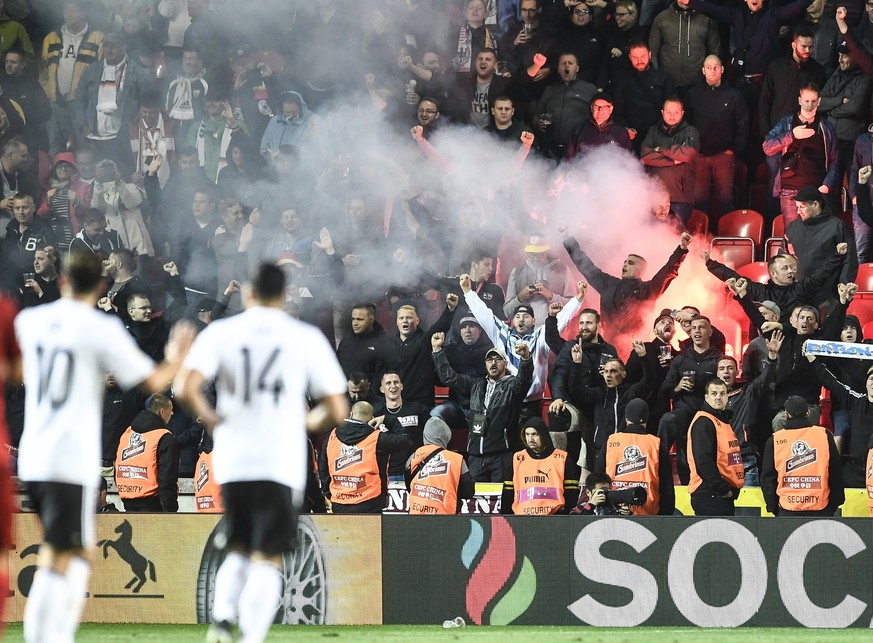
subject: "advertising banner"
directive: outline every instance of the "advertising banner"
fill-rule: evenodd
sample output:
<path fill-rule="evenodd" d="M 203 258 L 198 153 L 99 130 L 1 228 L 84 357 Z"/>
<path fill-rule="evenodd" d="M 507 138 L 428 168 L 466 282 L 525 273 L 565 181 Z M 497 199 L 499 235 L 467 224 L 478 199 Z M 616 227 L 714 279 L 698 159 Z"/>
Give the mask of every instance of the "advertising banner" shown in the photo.
<path fill-rule="evenodd" d="M 696 518 L 553 517 L 545 518 L 490 516 L 488 517 L 386 517 L 383 523 L 383 550 L 393 552 L 384 561 L 384 623 L 434 624 L 459 616 L 474 624 L 522 625 L 669 626 L 732 627 L 743 626 L 870 627 L 873 614 L 873 537 L 870 521 L 826 519 Z"/>
<path fill-rule="evenodd" d="M 215 574 L 222 560 L 220 514 L 154 515 L 116 513 L 97 515 L 97 540 L 84 618 L 85 622 L 210 623 Z M 379 624 L 382 620 L 379 600 L 360 601 L 360 596 L 380 596 L 382 585 L 380 520 L 379 516 L 305 516 L 298 522 L 298 550 L 283 559 L 284 592 L 275 622 L 294 624 Z M 36 568 L 37 554 L 42 535 L 36 514 L 19 514 L 14 517 L 15 545 L 9 555 L 10 596 L 6 618 L 20 622 Z"/>

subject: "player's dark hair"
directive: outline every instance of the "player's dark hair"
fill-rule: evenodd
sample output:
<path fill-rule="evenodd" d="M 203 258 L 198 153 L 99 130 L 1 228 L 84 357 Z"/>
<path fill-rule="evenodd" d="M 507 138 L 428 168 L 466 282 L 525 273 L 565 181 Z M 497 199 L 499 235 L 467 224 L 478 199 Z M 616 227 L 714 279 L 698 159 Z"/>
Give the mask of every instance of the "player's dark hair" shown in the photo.
<path fill-rule="evenodd" d="M 253 276 L 251 283 L 253 296 L 262 301 L 269 301 L 284 297 L 286 283 L 285 280 L 285 275 L 281 268 L 269 263 L 262 263 L 257 269 Z"/>
<path fill-rule="evenodd" d="M 74 294 L 80 295 L 92 292 L 99 286 L 102 276 L 102 261 L 99 256 L 91 252 L 74 252 L 68 254 L 64 264 L 64 273 Z"/>

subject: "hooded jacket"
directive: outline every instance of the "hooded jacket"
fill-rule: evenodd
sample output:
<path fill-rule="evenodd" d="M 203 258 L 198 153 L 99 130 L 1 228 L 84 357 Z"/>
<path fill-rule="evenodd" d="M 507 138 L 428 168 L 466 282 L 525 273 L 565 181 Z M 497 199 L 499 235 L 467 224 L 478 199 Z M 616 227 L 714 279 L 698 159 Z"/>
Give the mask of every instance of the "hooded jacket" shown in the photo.
<path fill-rule="evenodd" d="M 432 417 L 425 423 L 423 434 L 423 442 L 425 446 L 432 445 L 448 450 L 452 435 L 451 428 L 440 418 L 436 417 Z M 475 493 L 475 484 L 466 462 L 462 462 L 461 469 L 461 474 L 458 487 L 458 500 L 472 498 Z M 408 470 L 411 465 L 414 456 L 414 452 L 406 461 L 406 467 Z"/>
<path fill-rule="evenodd" d="M 469 396 L 471 413 L 486 413 L 488 427 L 484 436 L 477 437 L 471 434 L 468 441 L 468 454 L 476 456 L 504 453 L 510 451 L 508 431 L 514 431 L 520 405 L 532 382 L 533 370 L 533 359 L 521 359 L 517 376 L 509 375 L 508 369 L 500 380 L 492 381 L 487 377 L 475 377 L 456 373 L 450 366 L 444 350 L 432 354 L 433 361 L 441 380 L 451 387 L 457 388 L 461 394 Z M 486 410 L 485 401 L 489 386 L 493 387 Z"/>
<path fill-rule="evenodd" d="M 678 87 L 687 87 L 702 82 L 701 68 L 706 55 L 718 53 L 720 42 L 718 27 L 712 19 L 700 13 L 681 7 L 674 1 L 670 6 L 655 17 L 650 30 L 649 43 L 653 59 L 658 61 L 659 68 L 669 74 Z"/>
<path fill-rule="evenodd" d="M 381 493 L 378 497 L 355 505 L 345 505 L 333 504 L 333 513 L 380 513 L 385 505 L 387 489 L 387 468 L 389 459 L 392 454 L 410 449 L 411 443 L 409 439 L 405 434 L 394 434 L 386 432 L 380 432 L 377 442 L 376 453 L 382 486 Z M 332 432 L 343 444 L 353 445 L 365 439 L 377 430 L 365 423 L 354 419 L 347 419 L 337 427 L 330 430 L 325 435 L 322 447 L 318 457 L 318 473 L 321 483 L 322 490 L 326 498 L 331 498 L 330 486 L 331 478 L 327 452 L 327 444 Z"/>
<path fill-rule="evenodd" d="M 529 456 L 534 459 L 544 459 L 550 456 L 555 450 L 551 435 L 544 421 L 541 418 L 535 417 L 526 421 L 519 431 L 520 435 L 520 441 Z M 543 447 L 541 451 L 537 452 L 527 446 L 525 438 L 525 432 L 527 428 L 532 428 L 536 430 L 542 441 Z"/>
<path fill-rule="evenodd" d="M 854 142 L 864 131 L 869 118 L 869 107 L 873 81 L 857 64 L 845 71 L 839 69 L 830 76 L 821 92 L 821 102 L 818 108 L 827 113 L 828 120 L 834 126 L 838 140 Z"/>
<path fill-rule="evenodd" d="M 309 108 L 304 98 L 297 92 L 290 91 L 281 93 L 283 97 L 287 95 L 292 96 L 299 102 L 301 109 L 300 118 L 294 121 L 289 121 L 281 112 L 270 119 L 263 134 L 260 144 L 260 153 L 265 156 L 278 152 L 282 146 L 288 145 L 298 147 L 304 147 L 314 134 L 318 126 L 319 119 Z"/>
<path fill-rule="evenodd" d="M 536 265 L 529 259 L 512 269 L 507 285 L 506 298 L 503 308 L 503 313 L 507 319 L 512 319 L 515 309 L 523 303 L 532 307 L 535 319 L 544 320 L 548 315 L 549 304 L 556 302 L 565 303 L 570 298 L 563 294 L 572 288 L 572 278 L 569 274 L 569 270 L 560 259 L 551 258 L 548 262 L 541 266 Z M 541 295 L 537 294 L 524 303 L 519 300 L 518 294 L 524 287 L 541 281 L 547 283 L 553 294 L 552 300 L 547 300 Z"/>
<path fill-rule="evenodd" d="M 577 386 L 589 386 L 600 382 L 599 367 L 602 356 L 618 357 L 616 348 L 605 341 L 599 334 L 596 341 L 582 342 L 582 363 L 575 366 L 572 357 L 572 348 L 582 339 L 578 334 L 576 340 L 564 340 L 558 331 L 556 318 L 550 315 L 545 322 L 546 338 L 550 348 L 557 356 L 556 360 L 550 374 L 549 384 L 553 399 L 559 399 L 579 405 L 579 400 L 573 400 L 573 392 L 570 386 L 571 370 L 573 370 Z"/>
<path fill-rule="evenodd" d="M 157 453 L 157 475 L 159 488 L 156 496 L 129 500 L 124 501 L 125 511 L 137 511 L 178 512 L 179 451 L 174 437 L 171 432 L 160 438 Z M 137 433 L 144 434 L 154 430 L 167 429 L 166 425 L 158 415 L 148 410 L 143 410 L 138 413 L 131 423 L 132 430 Z"/>

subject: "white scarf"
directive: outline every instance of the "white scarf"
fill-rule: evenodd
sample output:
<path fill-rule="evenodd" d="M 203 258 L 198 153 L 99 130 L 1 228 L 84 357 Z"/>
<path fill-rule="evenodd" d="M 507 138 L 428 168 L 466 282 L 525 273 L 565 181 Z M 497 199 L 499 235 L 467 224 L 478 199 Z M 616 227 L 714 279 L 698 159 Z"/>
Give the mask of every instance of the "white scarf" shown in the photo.
<path fill-rule="evenodd" d="M 168 102 L 168 113 L 171 118 L 184 121 L 193 120 L 194 116 L 193 102 L 192 81 L 199 80 L 202 84 L 204 88 L 204 92 L 208 91 L 208 84 L 202 78 L 202 72 L 191 79 L 183 75 L 179 75 L 176 80 L 172 81 L 169 87 L 168 94 L 171 98 Z"/>
<path fill-rule="evenodd" d="M 128 60 L 126 56 L 119 64 L 114 66 L 104 62 L 98 93 L 97 108 L 97 130 L 92 138 L 105 139 L 112 138 L 117 135 L 121 127 L 121 117 L 118 102 L 118 98 L 124 86 Z"/>
<path fill-rule="evenodd" d="M 227 153 L 230 145 L 233 132 L 226 124 L 225 122 L 220 144 L 218 166 L 214 182 L 217 183 L 218 175 L 223 168 L 227 166 Z M 207 118 L 201 121 L 197 136 L 196 147 L 198 153 L 199 165 L 204 168 L 206 164 L 205 140 L 206 134 L 206 126 Z"/>

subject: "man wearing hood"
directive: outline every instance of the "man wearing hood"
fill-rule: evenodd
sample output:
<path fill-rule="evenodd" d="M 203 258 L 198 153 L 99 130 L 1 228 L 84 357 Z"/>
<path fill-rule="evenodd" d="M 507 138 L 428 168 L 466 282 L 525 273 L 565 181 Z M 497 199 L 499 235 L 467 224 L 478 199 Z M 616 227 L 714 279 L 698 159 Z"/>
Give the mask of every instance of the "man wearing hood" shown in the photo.
<path fill-rule="evenodd" d="M 451 438 L 451 429 L 441 418 L 433 417 L 425 423 L 423 436 L 424 444 L 415 451 L 406 462 L 409 496 L 409 515 L 425 515 L 458 514 L 462 500 L 472 498 L 475 492 L 475 482 L 462 456 L 449 450 L 448 445 Z"/>
<path fill-rule="evenodd" d="M 525 449 L 514 454 L 513 463 L 513 496 L 512 511 L 517 515 L 551 515 L 561 512 L 564 508 L 564 477 L 567 453 L 554 447 L 547 427 L 541 418 L 536 417 L 527 420 L 521 430 L 521 438 Z"/>
<path fill-rule="evenodd" d="M 829 277 L 822 285 L 815 298 L 807 302 L 818 306 L 827 301 L 834 299 L 837 293 L 836 284 L 853 282 L 858 272 L 858 257 L 852 230 L 840 219 L 832 215 L 830 208 L 826 205 L 826 198 L 816 187 L 808 186 L 798 191 L 795 197 L 795 206 L 799 217 L 786 226 L 785 236 L 798 260 L 798 278 L 803 278 L 814 273 L 817 267 L 822 266 L 832 257 L 834 245 L 844 243 L 849 245 L 838 271 L 831 273 Z"/>
<path fill-rule="evenodd" d="M 179 454 L 175 439 L 166 426 L 173 414 L 173 402 L 164 394 L 154 394 L 147 400 L 146 408 L 135 417 L 130 426 L 121 437 L 117 453 L 115 477 L 118 490 L 126 511 L 174 512 L 178 511 Z"/>
<path fill-rule="evenodd" d="M 854 390 L 864 390 L 867 371 L 870 365 L 867 360 L 863 360 L 832 358 L 824 358 L 825 365 L 834 375 L 838 380 Z M 844 437 L 850 433 L 850 418 L 847 410 L 836 397 L 831 399 L 831 420 L 833 427 L 833 435 L 838 450 L 842 452 Z M 870 343 L 869 339 L 865 341 L 860 321 L 856 315 L 846 315 L 840 337 L 840 341 L 852 343 Z"/>
<path fill-rule="evenodd" d="M 687 430 L 693 418 L 703 405 L 705 396 L 705 384 L 716 376 L 718 362 L 723 352 L 711 344 L 712 326 L 708 317 L 698 315 L 692 318 L 690 325 L 690 334 L 691 344 L 682 350 L 673 358 L 671 366 L 660 390 L 660 395 L 673 397 L 673 410 L 662 417 L 658 429 L 658 435 L 669 447 L 676 442 L 676 465 L 678 478 L 682 484 L 688 484 L 689 474 L 688 456 L 685 450 Z"/>
<path fill-rule="evenodd" d="M 647 490 L 647 499 L 644 505 L 631 507 L 632 515 L 672 515 L 675 508 L 675 494 L 669 450 L 665 443 L 648 431 L 649 409 L 644 399 L 634 398 L 627 403 L 624 413 L 615 433 L 610 436 L 605 448 L 601 450 L 594 467 L 596 473 L 605 473 L 611 477 L 613 490 L 639 486 Z"/>
<path fill-rule="evenodd" d="M 734 502 L 744 484 L 744 472 L 739 442 L 730 424 L 730 412 L 726 410 L 728 399 L 727 385 L 721 379 L 711 379 L 705 385 L 704 402 L 694 417 L 688 432 L 687 448 L 690 477 L 688 488 L 694 513 L 699 516 L 733 516 L 735 512 Z"/>
<path fill-rule="evenodd" d="M 606 273 L 596 266 L 581 248 L 577 240 L 570 235 L 566 228 L 562 228 L 563 244 L 575 266 L 600 295 L 601 314 L 613 337 L 632 332 L 642 326 L 642 316 L 646 307 L 663 294 L 671 283 L 678 275 L 678 271 L 688 252 L 687 248 L 691 241 L 691 234 L 682 233 L 679 246 L 675 249 L 664 265 L 650 281 L 642 281 L 647 265 L 646 260 L 638 254 L 629 254 L 624 261 L 620 278 Z"/>
<path fill-rule="evenodd" d="M 389 458 L 411 448 L 411 442 L 405 434 L 395 434 L 372 428 L 368 423 L 373 417 L 373 408 L 368 402 L 358 402 L 352 406 L 349 418 L 327 433 L 318 460 L 318 469 L 324 496 L 331 501 L 332 513 L 380 514 L 385 506 L 387 487 L 387 469 Z"/>
<path fill-rule="evenodd" d="M 290 145 L 303 150 L 316 134 L 318 126 L 318 117 L 310 111 L 304 99 L 299 93 L 292 91 L 282 92 L 282 111 L 269 120 L 260 143 L 260 153 L 267 159 L 277 156 L 281 147 Z"/>
<path fill-rule="evenodd" d="M 484 482 L 502 482 L 509 479 L 512 470 L 509 433 L 515 431 L 519 405 L 531 385 L 534 367 L 529 346 L 523 342 L 515 344 L 515 352 L 520 359 L 517 376 L 509 373 L 507 356 L 499 346 L 487 351 L 485 362 L 487 373 L 485 378 L 458 374 L 450 366 L 443 350 L 445 333 L 436 333 L 430 338 L 433 351 L 432 359 L 441 380 L 470 398 L 468 450 L 468 463 L 474 480 Z"/>
<path fill-rule="evenodd" d="M 839 506 L 845 502 L 840 455 L 832 435 L 824 427 L 813 425 L 808 418 L 808 406 L 806 400 L 799 396 L 791 396 L 785 403 L 786 420 L 785 428 L 774 433 L 767 441 L 762 460 L 761 487 L 768 511 L 777 516 L 833 516 Z"/>

